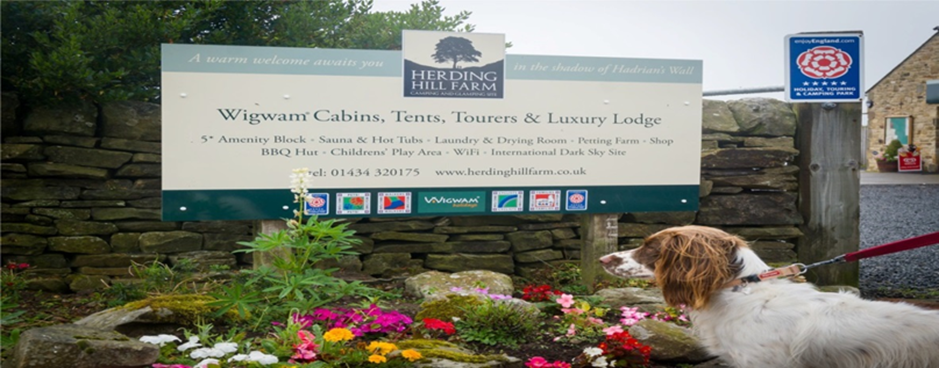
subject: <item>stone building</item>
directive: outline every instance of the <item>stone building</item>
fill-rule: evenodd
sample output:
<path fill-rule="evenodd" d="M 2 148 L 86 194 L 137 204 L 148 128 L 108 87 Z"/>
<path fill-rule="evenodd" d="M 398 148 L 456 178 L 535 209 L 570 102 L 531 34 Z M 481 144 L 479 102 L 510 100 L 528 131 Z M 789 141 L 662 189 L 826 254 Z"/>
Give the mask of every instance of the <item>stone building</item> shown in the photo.
<path fill-rule="evenodd" d="M 877 170 L 873 152 L 882 152 L 892 139 L 897 138 L 906 143 L 904 138 L 909 139 L 921 149 L 923 171 L 936 172 L 939 165 L 939 105 L 926 103 L 926 81 L 939 79 L 939 27 L 936 27 L 937 33 L 932 36 L 866 92 L 868 103 L 868 134 L 866 156 L 869 168 Z"/>

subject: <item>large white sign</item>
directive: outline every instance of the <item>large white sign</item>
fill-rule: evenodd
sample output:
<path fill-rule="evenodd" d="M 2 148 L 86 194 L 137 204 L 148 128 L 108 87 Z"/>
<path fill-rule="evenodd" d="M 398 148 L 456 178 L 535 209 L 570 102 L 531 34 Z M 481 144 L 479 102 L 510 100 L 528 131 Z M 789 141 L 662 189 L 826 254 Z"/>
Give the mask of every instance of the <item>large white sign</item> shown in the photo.
<path fill-rule="evenodd" d="M 379 200 L 382 192 L 407 193 L 407 200 L 419 202 L 435 196 L 418 194 L 440 188 L 458 198 L 482 189 L 484 203 L 465 211 L 407 204 L 408 213 L 391 211 L 376 202 L 368 213 L 345 213 L 359 215 L 497 212 L 490 202 L 495 191 L 520 190 L 526 200 L 532 190 L 594 189 L 610 198 L 633 187 L 649 190 L 696 192 L 700 175 L 701 109 L 701 61 L 505 55 L 502 35 L 462 33 L 405 32 L 404 52 L 197 45 L 163 45 L 163 182 L 165 219 L 253 218 L 274 216 L 251 192 L 285 190 L 291 170 L 306 166 L 314 173 L 316 190 L 326 193 L 327 205 L 340 206 L 349 193 L 369 193 L 368 202 Z M 604 201 L 607 209 L 624 210 L 595 195 L 586 195 L 586 201 Z M 677 206 L 697 206 L 696 195 Z M 319 214 L 342 215 L 339 206 Z M 538 211 L 531 202 L 516 211 Z M 583 211 L 602 211 L 585 205 Z M 282 203 L 268 204 L 279 211 Z"/>

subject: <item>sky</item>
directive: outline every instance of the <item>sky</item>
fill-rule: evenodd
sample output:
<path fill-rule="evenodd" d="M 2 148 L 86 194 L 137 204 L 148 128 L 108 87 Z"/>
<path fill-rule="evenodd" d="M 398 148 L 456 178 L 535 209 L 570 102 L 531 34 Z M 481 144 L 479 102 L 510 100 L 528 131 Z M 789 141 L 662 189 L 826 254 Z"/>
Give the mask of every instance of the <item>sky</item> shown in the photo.
<path fill-rule="evenodd" d="M 503 33 L 514 46 L 506 50 L 506 54 L 527 54 L 639 58 L 692 59 L 703 61 L 703 91 L 783 86 L 785 77 L 784 36 L 804 32 L 862 31 L 864 35 L 864 90 L 871 87 L 936 32 L 933 28 L 939 26 L 939 1 L 760 1 L 754 0 L 722 1 L 546 0 L 439 0 L 448 16 L 463 10 L 473 12 L 467 22 L 476 26 L 475 32 Z M 373 11 L 405 10 L 418 0 L 374 0 Z M 719 99 L 737 99 L 747 97 L 768 97 L 783 99 L 783 92 L 709 97 Z"/>

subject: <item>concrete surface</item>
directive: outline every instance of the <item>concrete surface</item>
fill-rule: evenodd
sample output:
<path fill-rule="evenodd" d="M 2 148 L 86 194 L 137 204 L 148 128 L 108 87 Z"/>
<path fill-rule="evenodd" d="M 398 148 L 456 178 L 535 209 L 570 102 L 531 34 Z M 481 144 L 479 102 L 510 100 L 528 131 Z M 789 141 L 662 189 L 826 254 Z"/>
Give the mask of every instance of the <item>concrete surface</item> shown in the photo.
<path fill-rule="evenodd" d="M 860 185 L 939 185 L 939 173 L 918 172 L 902 173 L 886 173 L 862 171 L 860 177 Z"/>

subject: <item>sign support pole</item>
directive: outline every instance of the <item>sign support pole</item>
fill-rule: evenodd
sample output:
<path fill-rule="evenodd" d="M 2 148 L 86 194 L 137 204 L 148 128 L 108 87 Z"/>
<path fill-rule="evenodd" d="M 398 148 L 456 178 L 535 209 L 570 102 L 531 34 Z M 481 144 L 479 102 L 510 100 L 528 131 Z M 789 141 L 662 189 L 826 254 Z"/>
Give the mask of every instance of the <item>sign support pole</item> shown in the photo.
<path fill-rule="evenodd" d="M 807 264 L 832 258 L 838 255 L 859 250 L 859 196 L 860 186 L 859 159 L 861 103 L 797 103 L 796 108 L 798 115 L 798 137 L 800 156 L 800 189 L 799 208 L 806 222 L 800 228 L 804 235 L 798 243 L 798 261 Z M 847 263 L 815 269 L 806 275 L 809 280 L 820 285 L 846 285 L 857 286 L 859 281 L 859 263 Z"/>
<path fill-rule="evenodd" d="M 581 249 L 581 275 L 582 281 L 590 293 L 594 293 L 596 284 L 604 278 L 606 274 L 598 260 L 601 257 L 618 250 L 618 214 L 591 214 L 581 216 L 581 226 L 583 243 Z"/>
<path fill-rule="evenodd" d="M 282 258 L 280 259 L 286 258 L 291 250 L 285 247 L 280 247 L 273 250 L 265 252 L 253 252 L 253 269 L 256 270 L 262 266 L 272 266 L 275 259 Z M 282 220 L 261 220 L 254 223 L 255 232 L 255 236 L 262 234 L 269 234 L 281 231 L 287 229 L 287 224 Z"/>

